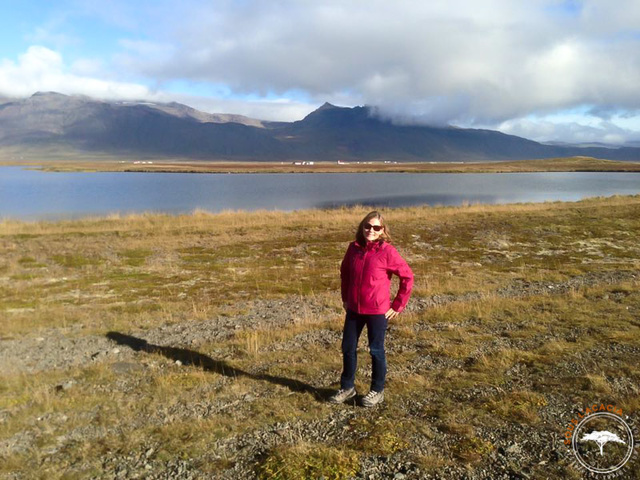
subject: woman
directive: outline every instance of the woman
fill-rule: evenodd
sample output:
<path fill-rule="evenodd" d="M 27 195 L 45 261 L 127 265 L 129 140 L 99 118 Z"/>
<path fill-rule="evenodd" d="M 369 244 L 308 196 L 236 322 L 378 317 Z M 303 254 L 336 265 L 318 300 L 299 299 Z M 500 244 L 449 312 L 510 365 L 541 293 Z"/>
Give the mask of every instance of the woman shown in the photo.
<path fill-rule="evenodd" d="M 340 390 L 329 399 L 333 403 L 341 403 L 356 396 L 354 381 L 357 365 L 357 346 L 359 337 L 366 324 L 370 352 L 372 359 L 372 376 L 370 392 L 362 400 L 364 406 L 371 407 L 383 401 L 386 372 L 386 361 L 384 347 L 384 341 L 388 321 L 395 319 L 407 305 L 413 284 L 413 274 L 406 262 L 389 242 L 390 234 L 382 216 L 376 210 L 366 215 L 357 228 L 355 241 L 350 244 L 341 265 L 341 290 L 343 305 L 346 311 L 342 342 L 343 362 Z M 394 300 L 390 303 L 390 292 L 391 278 L 394 273 L 400 278 L 400 285 Z"/>

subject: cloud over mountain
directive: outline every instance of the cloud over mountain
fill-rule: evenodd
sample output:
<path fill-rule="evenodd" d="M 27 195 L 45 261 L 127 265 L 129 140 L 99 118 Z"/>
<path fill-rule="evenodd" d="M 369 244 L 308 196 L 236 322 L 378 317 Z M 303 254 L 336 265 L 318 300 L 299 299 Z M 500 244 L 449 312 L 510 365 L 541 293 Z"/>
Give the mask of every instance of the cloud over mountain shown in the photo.
<path fill-rule="evenodd" d="M 33 42 L 10 58 L 0 59 L 0 95 L 25 97 L 38 90 L 90 95 L 101 98 L 183 102 L 209 112 L 232 112 L 272 120 L 297 120 L 327 100 L 340 105 L 376 105 L 381 116 L 399 123 L 495 128 L 541 140 L 581 141 L 586 138 L 602 141 L 640 140 L 640 97 L 635 93 L 640 82 L 640 1 L 620 0 L 614 3 L 601 0 L 438 0 L 427 2 L 408 0 L 328 0 L 316 2 L 294 0 L 260 1 L 160 0 L 156 2 L 84 2 L 61 0 L 42 9 L 50 14 L 23 37 Z M 564 116 L 578 112 L 567 122 Z M 31 10 L 23 18 L 35 16 Z"/>
<path fill-rule="evenodd" d="M 235 91 L 253 93 L 300 91 L 315 100 L 330 98 L 349 104 L 376 104 L 392 115 L 417 116 L 428 123 L 494 124 L 514 118 L 584 105 L 607 106 L 620 113 L 640 108 L 637 86 L 640 82 L 640 3 L 623 0 L 613 9 L 603 1 L 567 2 L 494 0 L 490 1 L 420 2 L 405 0 L 390 2 L 384 0 L 303 2 L 288 0 L 269 2 L 252 0 L 244 2 L 192 2 L 186 8 L 185 21 L 167 29 L 172 49 L 159 48 L 156 55 L 148 55 L 148 49 L 130 48 L 124 58 L 128 65 L 149 76 L 170 79 L 183 77 L 228 85 Z"/>
<path fill-rule="evenodd" d="M 0 92 L 4 95 L 11 97 L 24 97 L 30 95 L 46 86 L 45 90 L 55 90 L 63 93 L 88 95 L 100 98 L 129 99 L 148 98 L 151 94 L 149 89 L 139 84 L 105 80 L 74 72 L 65 66 L 62 56 L 57 52 L 41 46 L 32 46 L 24 54 L 20 55 L 17 62 L 5 60 L 0 63 Z"/>

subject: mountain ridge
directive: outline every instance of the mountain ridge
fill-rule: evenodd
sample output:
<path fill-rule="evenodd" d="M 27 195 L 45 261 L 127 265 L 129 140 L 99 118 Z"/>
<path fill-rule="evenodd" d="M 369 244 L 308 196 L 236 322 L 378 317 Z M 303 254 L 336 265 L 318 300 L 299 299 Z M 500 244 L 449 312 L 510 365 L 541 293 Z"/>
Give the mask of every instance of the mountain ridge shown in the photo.
<path fill-rule="evenodd" d="M 62 146 L 83 151 L 125 155 L 139 154 L 213 160 L 291 161 L 296 160 L 330 161 L 379 160 L 406 162 L 447 161 L 501 161 L 574 156 L 587 156 L 616 160 L 640 161 L 640 148 L 624 147 L 613 149 L 608 146 L 576 146 L 560 144 L 544 144 L 493 130 L 396 124 L 377 115 L 376 108 L 368 106 L 340 107 L 327 102 L 300 120 L 292 122 L 269 122 L 239 115 L 206 113 L 176 102 L 165 103 L 138 101 L 105 101 L 82 96 L 70 96 L 54 92 L 37 92 L 29 98 L 0 101 L 0 146 Z"/>

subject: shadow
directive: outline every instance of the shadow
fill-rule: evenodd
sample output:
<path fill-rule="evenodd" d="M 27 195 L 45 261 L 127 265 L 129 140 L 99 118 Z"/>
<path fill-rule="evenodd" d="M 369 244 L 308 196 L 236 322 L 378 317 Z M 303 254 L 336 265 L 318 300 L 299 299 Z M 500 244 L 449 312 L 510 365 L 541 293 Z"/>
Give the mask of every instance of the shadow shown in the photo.
<path fill-rule="evenodd" d="M 341 201 L 329 201 L 318 203 L 315 207 L 323 209 L 333 209 L 342 207 L 365 206 L 374 208 L 387 207 L 403 207 L 421 205 L 432 205 L 430 206 L 443 205 L 454 206 L 469 203 L 485 203 L 492 204 L 497 202 L 500 198 L 499 196 L 486 194 L 471 195 L 457 194 L 434 194 L 426 193 L 415 195 L 402 195 L 380 196 Z"/>
<path fill-rule="evenodd" d="M 336 391 L 331 389 L 317 388 L 297 380 L 265 374 L 253 374 L 229 365 L 223 361 L 213 359 L 206 355 L 187 349 L 149 344 L 146 340 L 117 332 L 107 332 L 106 337 L 120 345 L 125 345 L 135 351 L 141 351 L 161 355 L 174 361 L 179 361 L 184 365 L 197 366 L 206 371 L 217 373 L 229 377 L 245 377 L 256 380 L 265 381 L 286 387 L 295 393 L 311 393 L 319 401 L 325 402 Z"/>

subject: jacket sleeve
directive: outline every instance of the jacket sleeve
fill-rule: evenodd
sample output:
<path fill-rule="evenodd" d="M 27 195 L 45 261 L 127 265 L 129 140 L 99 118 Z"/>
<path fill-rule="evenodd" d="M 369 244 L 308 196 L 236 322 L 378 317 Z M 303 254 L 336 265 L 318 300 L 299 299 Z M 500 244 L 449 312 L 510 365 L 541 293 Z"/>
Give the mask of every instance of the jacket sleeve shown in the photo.
<path fill-rule="evenodd" d="M 399 288 L 390 308 L 398 312 L 402 312 L 406 306 L 409 300 L 413 286 L 414 280 L 413 272 L 407 263 L 401 256 L 393 246 L 389 249 L 387 268 L 389 272 L 398 276 L 400 280 Z"/>
<path fill-rule="evenodd" d="M 350 270 L 349 266 L 350 262 L 349 260 L 351 246 L 349 246 L 342 261 L 340 268 L 341 286 L 341 297 L 343 303 L 348 301 L 348 290 L 350 279 Z"/>

